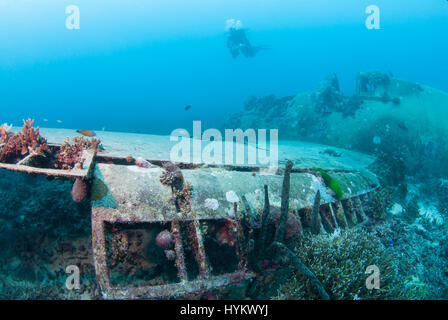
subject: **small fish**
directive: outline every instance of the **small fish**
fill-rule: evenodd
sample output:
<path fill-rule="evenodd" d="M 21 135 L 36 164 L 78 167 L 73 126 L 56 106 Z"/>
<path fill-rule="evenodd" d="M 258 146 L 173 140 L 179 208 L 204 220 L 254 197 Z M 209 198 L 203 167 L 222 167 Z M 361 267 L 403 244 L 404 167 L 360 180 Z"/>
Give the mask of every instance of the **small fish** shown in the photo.
<path fill-rule="evenodd" d="M 85 136 L 89 137 L 93 137 L 97 135 L 96 134 L 94 131 L 90 130 L 77 130 L 77 134 L 78 133 Z"/>
<path fill-rule="evenodd" d="M 45 122 L 47 122 L 50 121 L 46 118 L 42 120 Z"/>
<path fill-rule="evenodd" d="M 61 122 L 62 124 L 62 120 L 56 120 L 56 122 L 60 124 Z"/>
<path fill-rule="evenodd" d="M 187 111 L 191 108 L 191 105 L 186 105 L 188 106 L 185 106 L 184 110 Z"/>
<path fill-rule="evenodd" d="M 389 239 L 388 244 L 392 245 L 396 242 L 394 240 L 390 240 Z"/>

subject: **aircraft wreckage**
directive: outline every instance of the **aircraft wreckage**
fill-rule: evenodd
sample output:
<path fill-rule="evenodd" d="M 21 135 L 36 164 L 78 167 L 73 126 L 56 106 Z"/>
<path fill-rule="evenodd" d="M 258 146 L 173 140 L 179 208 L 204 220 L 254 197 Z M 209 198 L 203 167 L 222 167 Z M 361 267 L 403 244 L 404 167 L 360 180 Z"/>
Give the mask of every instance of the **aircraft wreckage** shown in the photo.
<path fill-rule="evenodd" d="M 104 299 L 172 298 L 187 297 L 239 283 L 256 276 L 257 270 L 253 261 L 271 243 L 277 243 L 288 237 L 289 214 L 294 219 L 297 232 L 331 232 L 337 228 L 348 228 L 369 220 L 368 203 L 379 184 L 375 175 L 367 169 L 375 158 L 356 152 L 309 143 L 279 141 L 278 171 L 255 165 L 214 165 L 170 162 L 170 150 L 173 145 L 168 136 L 105 132 L 100 132 L 101 148 L 95 143 L 86 146 L 72 167 L 45 167 L 34 149 L 22 156 L 0 163 L 0 168 L 32 175 L 45 175 L 51 178 L 74 180 L 74 193 L 77 187 L 82 192 L 87 187 L 90 191 L 93 257 L 97 281 Z M 119 243 L 128 249 L 130 240 L 128 230 L 140 229 L 152 230 L 158 235 L 152 245 L 161 247 L 165 255 L 166 271 L 174 275 L 168 282 L 149 278 L 139 283 L 124 283 L 115 281 L 120 270 L 114 267 L 119 259 L 112 249 Z M 39 133 L 48 141 L 45 147 L 48 153 L 60 155 L 67 137 L 75 137 L 76 133 L 70 130 L 41 128 Z M 329 179 L 337 182 L 338 190 L 332 190 Z M 264 220 L 270 214 L 277 218 L 277 222 Z M 29 122 L 22 130 L 32 130 Z M 138 239 L 141 244 L 146 239 Z"/>

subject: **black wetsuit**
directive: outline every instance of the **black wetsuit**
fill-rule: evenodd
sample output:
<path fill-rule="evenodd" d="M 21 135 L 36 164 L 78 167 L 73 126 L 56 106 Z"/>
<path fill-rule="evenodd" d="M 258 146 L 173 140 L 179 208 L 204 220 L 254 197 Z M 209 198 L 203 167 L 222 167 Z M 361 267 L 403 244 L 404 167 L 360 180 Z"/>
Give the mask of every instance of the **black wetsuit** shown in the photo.
<path fill-rule="evenodd" d="M 230 28 L 227 43 L 227 47 L 228 47 L 233 58 L 235 58 L 241 53 L 246 57 L 252 57 L 256 55 L 261 48 L 259 47 L 253 47 L 247 38 L 245 29 L 240 29 Z"/>

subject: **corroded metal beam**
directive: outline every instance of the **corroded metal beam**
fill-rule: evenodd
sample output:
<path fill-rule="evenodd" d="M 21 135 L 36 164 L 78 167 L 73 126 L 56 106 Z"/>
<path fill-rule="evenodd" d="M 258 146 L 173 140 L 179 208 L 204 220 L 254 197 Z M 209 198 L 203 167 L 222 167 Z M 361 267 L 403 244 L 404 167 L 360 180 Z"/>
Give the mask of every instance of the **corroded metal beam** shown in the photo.
<path fill-rule="evenodd" d="M 12 164 L 0 163 L 0 169 L 3 169 L 12 171 L 21 172 L 34 175 L 42 175 L 61 178 L 72 179 L 86 179 L 91 176 L 94 165 L 95 151 L 93 150 L 85 150 L 82 156 L 85 160 L 82 169 L 75 168 L 71 170 L 65 170 L 45 168 L 39 168 L 25 165 L 20 162 L 16 164 Z"/>
<path fill-rule="evenodd" d="M 181 297 L 191 294 L 203 293 L 211 290 L 225 287 L 229 285 L 239 283 L 255 276 L 253 273 L 245 269 L 240 269 L 232 273 L 215 276 L 211 276 L 208 270 L 208 263 L 204 248 L 202 241 L 202 234 L 199 227 L 199 221 L 192 222 L 194 236 L 198 250 L 195 255 L 200 268 L 200 274 L 195 280 L 189 281 L 187 277 L 184 252 L 184 245 L 180 238 L 180 225 L 178 219 L 171 222 L 171 231 L 175 238 L 176 266 L 178 270 L 179 282 L 153 286 L 141 286 L 135 287 L 113 286 L 110 281 L 109 272 L 109 267 L 107 261 L 107 252 L 105 230 L 104 228 L 105 222 L 112 223 L 127 223 L 121 218 L 110 214 L 113 209 L 99 208 L 92 208 L 92 242 L 93 248 L 95 269 L 97 277 L 97 281 L 100 286 L 104 299 L 125 299 L 158 298 Z M 132 224 L 142 222 L 156 222 L 152 220 L 138 219 L 133 219 L 126 222 Z"/>

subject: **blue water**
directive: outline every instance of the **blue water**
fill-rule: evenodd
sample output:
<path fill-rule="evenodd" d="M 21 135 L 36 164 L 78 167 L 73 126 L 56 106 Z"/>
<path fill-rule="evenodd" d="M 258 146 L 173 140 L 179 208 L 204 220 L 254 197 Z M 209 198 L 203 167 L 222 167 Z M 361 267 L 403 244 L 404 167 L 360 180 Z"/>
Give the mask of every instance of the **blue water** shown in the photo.
<path fill-rule="evenodd" d="M 19 124 L 23 118 L 35 118 L 38 125 L 50 127 L 82 128 L 169 134 L 175 128 L 191 128 L 193 120 L 202 120 L 204 127 L 221 128 L 227 116 L 242 109 L 245 99 L 252 94 L 261 96 L 273 93 L 280 97 L 314 89 L 318 82 L 329 73 L 337 72 L 344 93 L 353 93 L 356 72 L 371 70 L 391 71 L 397 77 L 418 82 L 448 91 L 446 76 L 448 72 L 446 32 L 448 28 L 448 3 L 442 0 L 374 1 L 381 10 L 381 30 L 368 30 L 365 26 L 365 8 L 372 3 L 368 1 L 303 1 L 291 0 L 161 1 L 48 0 L 37 3 L 32 1 L 0 0 L 0 104 L 2 121 Z M 225 21 L 231 18 L 240 19 L 249 30 L 248 37 L 252 43 L 270 47 L 253 58 L 232 59 L 226 47 Z M 65 7 L 72 4 L 80 8 L 80 30 L 68 30 L 65 26 Z M 188 112 L 183 111 L 186 105 L 193 106 Z"/>
<path fill-rule="evenodd" d="M 45 170 L 86 167 L 81 151 L 76 152 L 67 145 L 49 150 L 44 140 L 29 138 L 29 130 L 10 132 L 9 123 L 20 127 L 23 119 L 35 119 L 34 126 L 60 128 L 81 129 L 167 134 L 180 127 L 192 132 L 193 121 L 201 120 L 201 129 L 230 127 L 278 129 L 280 139 L 302 140 L 328 145 L 293 153 L 295 174 L 286 173 L 281 191 L 279 177 L 266 178 L 254 168 L 250 178 L 246 168 L 223 170 L 176 164 L 135 159 L 142 150 L 137 141 L 127 147 L 126 160 L 106 157 L 121 148 L 112 141 L 114 135 L 97 135 L 102 139 L 92 179 L 63 180 L 0 169 L 0 299 L 47 299 L 102 298 L 96 279 L 104 276 L 102 266 L 96 275 L 90 247 L 102 248 L 94 223 L 98 223 L 104 209 L 118 215 L 139 210 L 138 217 L 162 207 L 158 220 L 171 210 L 188 217 L 207 217 L 200 224 L 205 256 L 185 220 L 180 225 L 181 241 L 173 248 L 157 235 L 170 233 L 163 224 L 138 232 L 134 223 L 106 223 L 107 264 L 112 278 L 128 283 L 178 281 L 174 260 L 186 262 L 189 281 L 198 275 L 193 259 L 206 256 L 212 274 L 233 272 L 239 261 L 235 249 L 248 259 L 248 270 L 269 275 L 244 293 L 242 285 L 217 298 L 238 299 L 317 299 L 316 281 L 308 281 L 299 273 L 284 272 L 288 261 L 301 261 L 313 273 L 331 299 L 448 299 L 448 130 L 448 40 L 448 0 L 437 0 L 119 0 L 0 0 L 0 164 L 3 169 L 19 163 Z M 253 57 L 232 57 L 228 49 L 226 23 L 230 19 L 241 20 L 252 45 L 266 48 Z M 64 290 L 68 264 L 81 265 L 83 289 L 75 292 Z M 80 9 L 80 30 L 66 29 L 67 7 L 74 4 Z M 367 6 L 376 5 L 380 10 L 380 30 L 366 28 Z M 294 99 L 252 99 L 243 114 L 228 118 L 243 110 L 250 95 L 288 97 L 307 91 L 314 94 Z M 295 259 L 269 255 L 280 242 L 295 252 Z M 381 270 L 381 289 L 368 287 L 369 270 Z M 261 203 L 262 184 L 252 191 L 255 180 L 269 185 L 270 206 Z M 295 142 L 280 142 L 280 157 L 290 153 Z M 229 218 L 212 221 L 216 204 Z M 337 75 L 342 93 L 333 81 L 319 82 L 332 72 Z M 364 71 L 364 84 L 355 92 L 356 73 Z M 275 134 L 270 133 L 269 161 L 275 154 Z M 246 239 L 236 238 L 232 231 L 237 223 Z M 258 162 L 264 146 L 258 134 Z M 366 157 L 334 147 L 359 151 L 371 155 Z M 215 298 L 201 289 L 202 299 Z M 251 211 L 244 196 L 255 205 Z M 164 157 L 160 149 L 149 152 Z M 72 147 L 82 142 L 72 139 Z M 184 250 L 186 257 L 175 257 Z M 240 189 L 247 180 L 247 190 Z"/>

